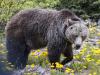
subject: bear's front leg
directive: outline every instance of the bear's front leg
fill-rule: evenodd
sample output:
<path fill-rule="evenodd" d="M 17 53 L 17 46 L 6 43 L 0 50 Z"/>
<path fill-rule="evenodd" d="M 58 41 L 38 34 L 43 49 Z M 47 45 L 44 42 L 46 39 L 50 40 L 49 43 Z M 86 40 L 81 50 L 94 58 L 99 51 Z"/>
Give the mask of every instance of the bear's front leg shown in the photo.
<path fill-rule="evenodd" d="M 72 44 L 70 43 L 68 43 L 63 52 L 63 53 L 66 58 L 60 63 L 64 65 L 69 62 L 72 61 L 73 57 Z"/>
<path fill-rule="evenodd" d="M 52 28 L 48 31 L 47 38 L 48 42 L 47 46 L 48 50 L 48 58 L 52 66 L 53 65 L 55 69 L 56 67 L 56 62 L 60 63 L 60 57 L 64 47 L 65 47 L 66 42 L 65 41 L 60 35 L 59 37 L 60 32 L 59 34 L 58 30 L 54 27 Z"/>
<path fill-rule="evenodd" d="M 60 58 L 61 52 L 60 46 L 49 44 L 48 47 L 48 58 L 52 66 L 54 66 L 53 69 L 57 68 L 56 67 L 56 62 L 60 62 Z"/>

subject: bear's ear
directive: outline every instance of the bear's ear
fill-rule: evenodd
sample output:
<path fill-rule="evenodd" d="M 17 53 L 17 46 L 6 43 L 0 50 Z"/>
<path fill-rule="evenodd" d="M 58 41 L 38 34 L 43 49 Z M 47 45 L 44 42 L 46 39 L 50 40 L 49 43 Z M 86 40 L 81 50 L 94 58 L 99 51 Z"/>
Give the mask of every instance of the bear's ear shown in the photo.
<path fill-rule="evenodd" d="M 70 20 L 72 19 L 66 19 L 66 22 L 65 20 L 64 25 L 68 26 L 67 27 L 72 25 L 76 23 L 77 22 Z"/>
<path fill-rule="evenodd" d="M 73 13 L 73 12 L 67 9 L 64 9 L 59 12 L 61 12 L 61 16 L 67 17 L 71 17 L 76 14 Z"/>
<path fill-rule="evenodd" d="M 73 19 L 68 19 L 69 26 L 70 25 L 77 23 L 74 21 L 71 20 Z"/>
<path fill-rule="evenodd" d="M 72 25 L 80 21 L 79 19 L 78 21 L 77 17 L 75 20 L 71 19 L 68 19 L 69 26 L 70 25 Z"/>

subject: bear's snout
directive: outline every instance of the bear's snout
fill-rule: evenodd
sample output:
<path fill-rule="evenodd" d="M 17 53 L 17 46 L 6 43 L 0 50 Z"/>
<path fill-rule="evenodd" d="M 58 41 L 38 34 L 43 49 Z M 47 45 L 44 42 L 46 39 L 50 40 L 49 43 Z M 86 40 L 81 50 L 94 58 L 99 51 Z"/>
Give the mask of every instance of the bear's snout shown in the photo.
<path fill-rule="evenodd" d="M 80 44 L 76 44 L 75 49 L 77 49 L 75 50 L 80 49 L 81 45 Z"/>

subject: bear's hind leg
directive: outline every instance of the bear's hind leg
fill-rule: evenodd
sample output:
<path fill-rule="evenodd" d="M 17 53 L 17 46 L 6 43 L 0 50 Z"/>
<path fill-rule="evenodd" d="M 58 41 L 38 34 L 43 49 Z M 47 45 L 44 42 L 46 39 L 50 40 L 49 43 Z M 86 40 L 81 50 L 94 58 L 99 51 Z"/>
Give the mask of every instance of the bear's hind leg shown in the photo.
<path fill-rule="evenodd" d="M 6 46 L 8 51 L 7 56 L 8 61 L 12 63 L 13 66 L 14 64 L 15 69 L 24 69 L 26 65 L 28 59 L 28 55 L 30 51 L 30 50 L 25 44 L 24 40 L 21 39 L 17 40 L 14 38 L 8 38 L 7 36 L 6 42 Z"/>

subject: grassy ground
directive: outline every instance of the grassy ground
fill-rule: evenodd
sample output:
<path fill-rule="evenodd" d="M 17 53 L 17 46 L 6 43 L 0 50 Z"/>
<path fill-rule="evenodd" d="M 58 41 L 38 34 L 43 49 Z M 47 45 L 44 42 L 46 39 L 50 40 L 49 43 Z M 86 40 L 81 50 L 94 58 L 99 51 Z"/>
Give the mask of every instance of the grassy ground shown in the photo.
<path fill-rule="evenodd" d="M 89 39 L 83 44 L 83 48 L 82 49 L 78 54 L 74 54 L 74 60 L 69 64 L 71 65 L 67 64 L 66 66 L 62 65 L 57 62 L 56 65 L 59 70 L 51 69 L 52 66 L 53 68 L 52 64 L 51 66 L 47 58 L 47 48 L 40 50 L 42 49 L 39 49 L 36 51 L 33 50 L 30 54 L 29 57 L 28 64 L 25 69 L 24 71 L 24 75 L 100 75 L 100 28 L 98 27 L 91 27 L 89 28 L 90 32 Z M 5 67 L 1 66 L 1 67 L 4 71 L 5 69 L 9 70 L 12 70 L 13 65 L 11 65 L 8 61 L 7 63 L 6 56 L 7 50 L 6 52 L 5 47 L 4 34 L 2 31 L 0 34 L 0 63 L 6 64 L 5 65 Z M 61 70 L 62 70 L 61 68 L 63 67 L 65 69 L 63 73 Z M 61 56 L 61 60 L 65 57 Z"/>

